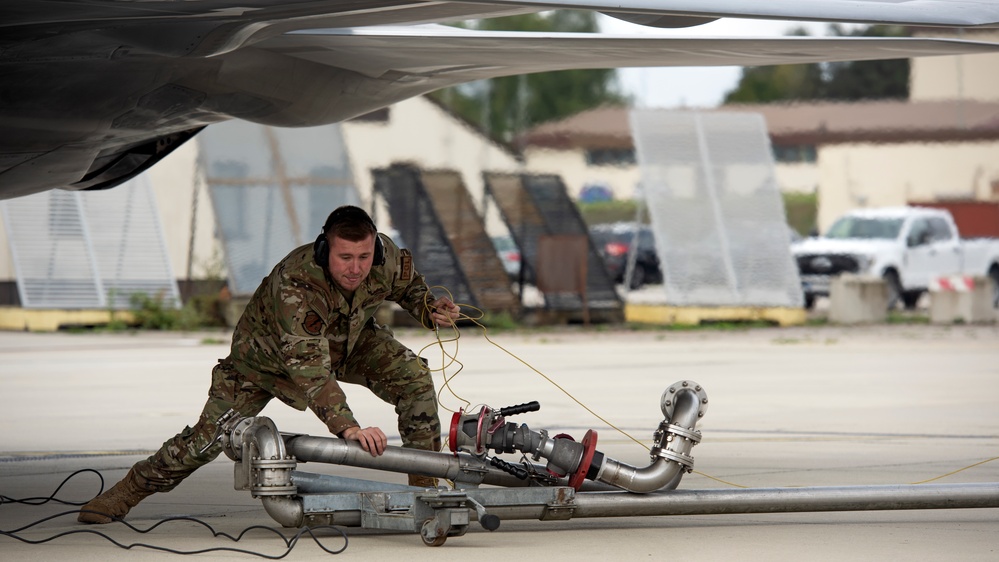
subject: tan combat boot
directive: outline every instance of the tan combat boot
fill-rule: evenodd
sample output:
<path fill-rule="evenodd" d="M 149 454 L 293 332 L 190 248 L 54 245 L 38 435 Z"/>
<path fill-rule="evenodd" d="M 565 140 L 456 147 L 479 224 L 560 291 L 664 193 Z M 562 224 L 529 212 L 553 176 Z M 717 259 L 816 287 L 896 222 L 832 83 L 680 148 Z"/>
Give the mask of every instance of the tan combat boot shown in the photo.
<path fill-rule="evenodd" d="M 112 522 L 113 518 L 124 518 L 131 508 L 135 506 L 143 499 L 154 493 L 154 491 L 148 490 L 141 483 L 145 480 L 136 474 L 133 467 L 124 478 L 110 489 L 98 496 L 82 507 L 78 517 L 78 521 L 84 523 L 106 524 Z"/>
<path fill-rule="evenodd" d="M 437 488 L 437 479 L 433 477 L 416 475 L 408 475 L 409 486 L 424 488 Z"/>

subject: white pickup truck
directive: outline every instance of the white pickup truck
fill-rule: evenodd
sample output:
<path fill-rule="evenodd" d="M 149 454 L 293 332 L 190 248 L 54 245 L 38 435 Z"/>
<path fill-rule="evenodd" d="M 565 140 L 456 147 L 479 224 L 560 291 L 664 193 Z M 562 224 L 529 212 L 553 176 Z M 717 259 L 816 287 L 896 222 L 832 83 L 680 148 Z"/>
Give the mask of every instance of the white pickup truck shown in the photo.
<path fill-rule="evenodd" d="M 838 219 L 823 236 L 805 239 L 792 244 L 792 253 L 798 265 L 803 287 L 806 307 L 812 307 L 817 296 L 828 296 L 831 279 L 842 272 L 883 277 L 889 289 L 889 307 L 893 308 L 900 303 L 907 308 L 914 308 L 921 294 L 927 290 L 932 280 L 951 275 L 965 275 L 988 276 L 992 283 L 993 305 L 999 307 L 999 239 L 962 240 L 951 215 L 947 210 L 915 207 L 855 210 Z"/>

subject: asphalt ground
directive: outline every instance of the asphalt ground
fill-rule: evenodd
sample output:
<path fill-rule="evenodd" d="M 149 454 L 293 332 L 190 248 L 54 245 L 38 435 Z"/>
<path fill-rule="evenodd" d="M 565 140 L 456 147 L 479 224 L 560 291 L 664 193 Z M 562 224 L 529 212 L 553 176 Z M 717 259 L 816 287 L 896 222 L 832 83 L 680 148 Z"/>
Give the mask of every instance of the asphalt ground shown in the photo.
<path fill-rule="evenodd" d="M 538 399 L 542 410 L 510 419 L 531 427 L 581 437 L 588 428 L 598 431 L 598 451 L 639 468 L 649 464 L 647 451 L 624 433 L 647 445 L 661 419 L 660 395 L 673 381 L 694 380 L 706 389 L 710 405 L 699 427 L 704 439 L 693 451 L 696 472 L 683 478 L 679 489 L 718 489 L 932 483 L 999 482 L 999 447 L 999 326 L 940 327 L 915 324 L 859 327 L 811 327 L 639 332 L 575 328 L 489 334 L 508 354 L 470 327 L 443 348 L 458 361 L 448 359 L 428 332 L 400 331 L 399 338 L 421 353 L 445 372 L 436 374 L 445 425 L 457 407 L 506 406 Z M 134 463 L 197 417 L 205 397 L 212 365 L 227 353 L 228 333 L 41 334 L 0 332 L 0 494 L 9 498 L 47 497 L 77 469 L 98 470 L 109 487 Z M 318 530 L 322 544 L 348 559 L 466 560 L 480 558 L 571 560 L 999 560 L 999 509 L 950 509 L 936 510 L 790 513 L 572 519 L 568 521 L 504 521 L 495 533 L 476 526 L 438 548 L 425 547 L 416 534 L 352 528 Z M 140 535 L 122 524 L 83 526 L 70 514 L 16 532 L 37 545 L 0 535 L 0 560 L 178 559 L 179 555 L 143 547 L 124 551 L 93 531 L 126 543 L 189 551 L 230 546 L 280 557 L 287 549 L 275 535 L 253 530 L 238 545 L 215 537 L 197 522 L 181 519 Z M 153 495 L 133 510 L 126 521 L 144 530 L 171 516 L 195 517 L 233 536 L 254 524 L 281 529 L 248 493 L 232 489 L 232 462 L 222 456 L 170 493 Z M 358 387 L 347 386 L 349 401 L 362 424 L 385 428 L 393 444 L 399 443 L 392 409 Z M 0 530 L 9 532 L 74 507 L 49 502 L 39 506 L 11 503 L 0 504 Z M 326 435 L 324 426 L 308 412 L 298 412 L 276 401 L 263 412 L 282 431 Z M 405 475 L 307 462 L 298 469 L 403 484 Z M 59 499 L 84 502 L 98 492 L 100 483 L 93 471 L 71 478 L 57 493 Z M 331 557 L 310 539 L 303 539 L 286 557 L 292 561 Z M 200 559 L 258 559 L 251 554 L 217 551 L 194 555 Z"/>

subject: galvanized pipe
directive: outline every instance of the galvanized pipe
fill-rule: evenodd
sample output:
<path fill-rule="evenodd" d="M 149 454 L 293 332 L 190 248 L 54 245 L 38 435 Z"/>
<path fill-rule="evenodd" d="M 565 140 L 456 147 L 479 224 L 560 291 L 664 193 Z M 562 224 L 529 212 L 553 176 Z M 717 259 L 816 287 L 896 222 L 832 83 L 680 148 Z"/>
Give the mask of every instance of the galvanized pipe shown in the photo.
<path fill-rule="evenodd" d="M 526 482 L 490 466 L 484 461 L 468 454 L 455 455 L 393 446 L 388 446 L 382 455 L 375 457 L 362 449 L 358 442 L 335 438 L 285 434 L 284 438 L 287 452 L 302 462 L 319 462 L 434 477 L 469 483 L 483 483 L 507 486 L 526 486 Z"/>
<path fill-rule="evenodd" d="M 298 494 L 326 494 L 352 492 L 357 493 L 403 491 L 421 491 L 424 489 L 401 484 L 394 484 L 376 481 L 321 474 L 317 474 L 299 471 L 294 471 L 291 476 L 298 490 Z"/>
<path fill-rule="evenodd" d="M 642 495 L 615 493 L 577 494 L 574 517 L 618 517 L 629 516 L 807 512 L 890 510 L 978 508 L 999 508 L 999 482 L 985 483 L 858 486 L 789 488 L 770 488 L 723 490 L 680 490 Z"/>
<path fill-rule="evenodd" d="M 986 483 L 821 487 L 799 488 L 770 488 L 723 490 L 676 490 L 647 494 L 635 494 L 620 492 L 577 493 L 573 501 L 572 518 L 666 516 L 726 514 L 902 510 L 937 509 L 999 508 L 999 482 Z M 504 520 L 527 520 L 542 519 L 546 511 L 545 505 L 484 505 L 488 512 Z"/>

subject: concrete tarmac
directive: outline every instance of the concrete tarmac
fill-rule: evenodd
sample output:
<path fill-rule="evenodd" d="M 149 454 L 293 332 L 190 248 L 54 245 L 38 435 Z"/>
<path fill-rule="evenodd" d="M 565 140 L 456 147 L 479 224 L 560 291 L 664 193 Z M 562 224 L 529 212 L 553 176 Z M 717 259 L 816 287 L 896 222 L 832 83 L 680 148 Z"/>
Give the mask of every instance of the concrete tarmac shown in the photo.
<path fill-rule="evenodd" d="M 489 334 L 510 355 L 469 327 L 441 349 L 428 332 L 400 331 L 399 338 L 416 350 L 445 372 L 435 373 L 445 431 L 453 410 L 486 404 L 498 408 L 538 399 L 542 410 L 509 418 L 532 428 L 572 434 L 578 439 L 591 427 L 599 433 L 597 449 L 612 458 L 643 468 L 649 463 L 647 451 L 627 436 L 648 445 L 661 419 L 660 394 L 673 382 L 692 379 L 706 388 L 710 407 L 699 427 L 704 439 L 693 451 L 695 473 L 684 476 L 680 489 L 755 488 L 999 481 L 999 326 L 894 325 L 862 327 L 813 327 L 631 332 L 596 328 Z M 49 496 L 77 469 L 99 470 L 108 488 L 135 463 L 196 418 L 205 399 L 212 365 L 228 352 L 228 334 L 37 334 L 0 332 L 0 495 L 17 499 Z M 465 536 L 449 538 L 441 548 L 426 548 L 416 534 L 349 528 L 320 531 L 322 543 L 345 559 L 394 560 L 544 559 L 551 560 L 999 560 L 999 509 L 934 510 L 595 518 L 560 521 L 504 521 L 495 533 L 473 525 Z M 83 526 L 70 513 L 19 531 L 31 523 L 75 508 L 50 502 L 36 506 L 4 501 L 0 508 L 0 530 L 43 544 L 31 544 L 0 534 L 0 559 L 11 560 L 178 559 L 177 555 L 140 546 L 125 552 L 94 532 L 104 533 L 123 544 L 141 543 L 185 551 L 231 546 L 280 557 L 287 548 L 276 536 L 255 530 L 236 545 L 192 521 L 171 522 L 140 535 L 122 524 Z M 232 490 L 232 462 L 222 455 L 172 492 L 148 497 L 126 519 L 143 530 L 170 516 L 195 517 L 232 536 L 255 524 L 282 530 L 247 492 Z M 399 445 L 394 412 L 363 388 L 346 385 L 350 403 L 362 425 L 379 425 Z M 274 400 L 264 411 L 281 431 L 328 435 L 310 412 L 298 412 Z M 307 462 L 299 470 L 403 483 L 405 475 Z M 57 492 L 58 499 L 83 502 L 98 493 L 100 482 L 92 471 L 74 477 Z M 305 538 L 287 555 L 288 560 L 324 559 L 332 556 Z M 257 559 L 242 552 L 207 552 L 198 559 Z"/>

